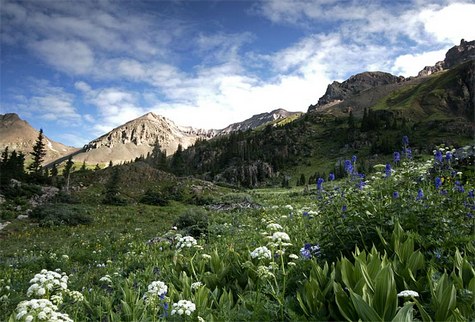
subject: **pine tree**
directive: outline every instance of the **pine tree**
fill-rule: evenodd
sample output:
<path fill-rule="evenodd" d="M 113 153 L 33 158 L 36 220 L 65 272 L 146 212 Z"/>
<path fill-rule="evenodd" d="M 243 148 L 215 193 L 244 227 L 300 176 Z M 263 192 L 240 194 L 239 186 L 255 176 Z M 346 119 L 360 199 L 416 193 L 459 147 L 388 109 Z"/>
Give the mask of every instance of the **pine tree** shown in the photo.
<path fill-rule="evenodd" d="M 69 191 L 70 179 L 70 175 L 73 169 L 74 163 L 72 160 L 72 156 L 70 155 L 64 169 L 63 170 L 63 175 L 66 179 L 66 189 L 65 189 L 68 194 Z"/>
<path fill-rule="evenodd" d="M 45 144 L 43 141 L 43 131 L 41 128 L 36 142 L 34 146 L 33 147 L 33 152 L 29 152 L 33 157 L 33 161 L 28 168 L 32 174 L 38 174 L 41 172 L 42 168 L 42 164 L 46 155 L 46 151 Z"/>

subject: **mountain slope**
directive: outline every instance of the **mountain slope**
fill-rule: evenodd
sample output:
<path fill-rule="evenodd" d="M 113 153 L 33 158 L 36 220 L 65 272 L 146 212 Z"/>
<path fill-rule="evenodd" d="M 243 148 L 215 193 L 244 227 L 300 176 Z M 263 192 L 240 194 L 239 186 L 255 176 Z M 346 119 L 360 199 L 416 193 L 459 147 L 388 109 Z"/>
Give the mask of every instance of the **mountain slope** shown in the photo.
<path fill-rule="evenodd" d="M 29 123 L 23 120 L 15 113 L 8 113 L 6 114 L 0 114 L 0 149 L 3 151 L 7 145 L 10 152 L 14 150 L 18 152 L 22 152 L 28 157 L 29 152 L 33 151 L 32 149 L 38 137 L 39 131 L 35 130 Z M 45 162 L 50 161 L 71 153 L 77 150 L 76 148 L 64 145 L 50 139 L 45 134 L 45 144 L 47 155 L 46 153 Z"/>
<path fill-rule="evenodd" d="M 261 113 L 241 122 L 235 123 L 221 130 L 207 130 L 177 125 L 172 121 L 162 116 L 152 113 L 148 113 L 134 120 L 128 122 L 118 127 L 85 145 L 82 151 L 74 154 L 73 160 L 77 162 L 85 162 L 90 164 L 101 163 L 107 163 L 111 161 L 115 164 L 129 161 L 152 152 L 158 142 L 161 150 L 170 155 L 176 151 L 180 144 L 184 149 L 194 144 L 198 139 L 205 140 L 212 138 L 216 136 L 226 135 L 232 132 L 249 130 L 275 121 L 298 115 L 301 113 L 289 112 L 282 109 L 278 109 L 268 113 Z"/>

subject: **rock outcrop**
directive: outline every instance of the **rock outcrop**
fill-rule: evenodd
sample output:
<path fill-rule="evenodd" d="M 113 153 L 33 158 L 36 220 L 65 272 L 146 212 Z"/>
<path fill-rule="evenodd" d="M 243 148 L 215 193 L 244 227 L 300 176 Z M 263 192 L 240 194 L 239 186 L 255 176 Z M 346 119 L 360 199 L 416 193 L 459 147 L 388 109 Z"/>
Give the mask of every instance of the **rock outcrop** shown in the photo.
<path fill-rule="evenodd" d="M 347 80 L 341 83 L 336 81 L 329 85 L 325 93 L 318 101 L 318 103 L 309 107 L 309 112 L 325 105 L 338 103 L 364 91 L 379 86 L 398 83 L 404 81 L 404 77 L 400 76 L 395 76 L 389 73 L 381 72 L 366 72 L 358 74 L 352 76 Z"/>

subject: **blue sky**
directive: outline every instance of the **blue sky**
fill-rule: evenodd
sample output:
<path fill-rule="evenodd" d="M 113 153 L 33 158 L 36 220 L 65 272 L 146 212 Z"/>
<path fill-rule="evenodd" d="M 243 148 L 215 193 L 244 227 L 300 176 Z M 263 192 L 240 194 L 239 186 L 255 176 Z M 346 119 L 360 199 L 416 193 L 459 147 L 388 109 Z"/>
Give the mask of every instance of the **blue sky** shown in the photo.
<path fill-rule="evenodd" d="M 462 40 L 475 40 L 475 1 L 389 1 L 385 0 L 345 1 L 324 0 L 292 1 L 277 0 L 259 1 L 116 1 L 46 0 L 16 1 L 0 0 L 1 26 L 0 35 L 1 113 L 14 112 L 54 140 L 79 147 L 125 122 L 151 111 L 169 118 L 179 125 L 218 129 L 256 114 L 282 108 L 292 111 L 305 111 L 323 95 L 328 84 L 335 80 L 341 81 L 359 72 L 379 70 L 410 77 L 424 67 L 443 59 L 446 51 Z"/>

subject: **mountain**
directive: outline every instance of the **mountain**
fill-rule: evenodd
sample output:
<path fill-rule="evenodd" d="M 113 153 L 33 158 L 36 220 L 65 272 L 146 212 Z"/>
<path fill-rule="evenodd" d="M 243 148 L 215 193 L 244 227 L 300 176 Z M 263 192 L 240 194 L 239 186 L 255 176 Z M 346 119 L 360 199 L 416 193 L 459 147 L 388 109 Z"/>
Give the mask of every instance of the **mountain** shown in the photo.
<path fill-rule="evenodd" d="M 309 106 L 308 112 L 316 111 L 325 112 L 331 112 L 337 110 L 356 110 L 362 112 L 364 108 L 368 108 L 374 105 L 380 100 L 391 93 L 401 88 L 417 86 L 429 80 L 425 77 L 441 72 L 446 71 L 467 62 L 475 60 L 475 41 L 466 42 L 463 38 L 459 45 L 449 49 L 444 60 L 438 62 L 433 66 L 426 66 L 419 72 L 417 77 L 412 77 L 406 78 L 389 74 L 384 72 L 365 72 L 352 76 L 347 80 L 341 83 L 336 81 L 329 85 L 324 95 L 320 98 L 316 104 Z"/>
<path fill-rule="evenodd" d="M 250 118 L 244 121 L 232 124 L 221 130 L 216 133 L 219 135 L 223 135 L 228 134 L 232 132 L 239 131 L 247 131 L 245 130 L 253 129 L 266 124 L 280 120 L 285 119 L 292 117 L 298 117 L 304 113 L 298 112 L 290 112 L 283 109 L 277 109 L 267 113 L 262 113 L 254 115 Z"/>
<path fill-rule="evenodd" d="M 85 145 L 83 149 L 74 155 L 73 159 L 77 162 L 85 162 L 90 164 L 114 162 L 114 164 L 129 161 L 152 152 L 158 142 L 161 150 L 170 155 L 176 151 L 179 144 L 184 149 L 194 144 L 198 139 L 205 140 L 218 136 L 225 135 L 235 131 L 243 131 L 255 128 L 271 122 L 293 116 L 299 115 L 301 113 L 289 112 L 282 109 L 278 109 L 271 112 L 258 114 L 242 122 L 235 123 L 221 130 L 207 130 L 184 126 L 177 125 L 172 121 L 162 116 L 150 112 L 138 118 L 128 122 L 118 127 Z"/>
<path fill-rule="evenodd" d="M 33 147 L 39 135 L 39 131 L 33 128 L 27 121 L 23 120 L 15 113 L 9 113 L 5 114 L 0 114 L 0 148 L 2 151 L 8 146 L 10 153 L 14 150 L 21 152 L 28 156 L 29 152 L 33 151 Z M 71 153 L 77 150 L 76 148 L 61 144 L 50 139 L 46 135 L 44 136 L 47 155 L 46 153 L 45 161 L 50 161 Z"/>

